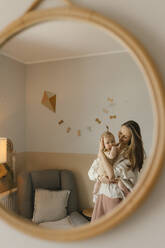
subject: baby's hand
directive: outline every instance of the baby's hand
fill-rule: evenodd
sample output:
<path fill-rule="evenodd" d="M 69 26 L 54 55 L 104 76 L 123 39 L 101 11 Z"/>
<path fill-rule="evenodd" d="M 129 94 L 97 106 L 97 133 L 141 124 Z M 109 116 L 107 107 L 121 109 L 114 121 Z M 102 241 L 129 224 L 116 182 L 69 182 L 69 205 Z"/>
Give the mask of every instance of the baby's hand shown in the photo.
<path fill-rule="evenodd" d="M 119 143 L 112 143 L 112 146 L 116 146 L 115 147 L 119 145 Z"/>
<path fill-rule="evenodd" d="M 118 152 L 122 151 L 125 146 L 126 145 L 122 142 L 119 142 L 116 147 Z"/>
<path fill-rule="evenodd" d="M 116 146 L 112 146 L 110 153 L 110 157 L 108 158 L 113 159 L 117 156 L 117 151 L 118 153 L 117 148 Z"/>

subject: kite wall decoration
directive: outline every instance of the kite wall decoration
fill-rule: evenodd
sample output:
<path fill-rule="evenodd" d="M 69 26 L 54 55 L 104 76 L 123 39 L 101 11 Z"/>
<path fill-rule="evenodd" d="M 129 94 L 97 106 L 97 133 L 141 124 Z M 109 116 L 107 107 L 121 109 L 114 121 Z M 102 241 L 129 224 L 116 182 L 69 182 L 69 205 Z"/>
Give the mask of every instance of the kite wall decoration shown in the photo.
<path fill-rule="evenodd" d="M 48 91 L 44 91 L 43 97 L 41 103 L 50 110 L 54 112 L 56 112 L 56 95 L 53 93 Z"/>

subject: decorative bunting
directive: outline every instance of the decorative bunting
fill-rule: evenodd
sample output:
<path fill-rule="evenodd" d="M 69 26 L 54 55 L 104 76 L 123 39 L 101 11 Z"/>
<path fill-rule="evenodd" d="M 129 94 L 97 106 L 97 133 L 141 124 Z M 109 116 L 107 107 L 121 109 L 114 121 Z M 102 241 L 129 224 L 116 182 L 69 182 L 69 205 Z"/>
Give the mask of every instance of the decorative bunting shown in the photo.
<path fill-rule="evenodd" d="M 81 136 L 81 130 L 78 130 L 77 132 L 77 136 Z"/>
<path fill-rule="evenodd" d="M 98 117 L 97 119 L 96 117 L 95 121 L 99 124 L 101 124 L 101 122 Z"/>
<path fill-rule="evenodd" d="M 69 126 L 66 131 L 68 134 L 71 130 L 71 128 Z"/>
<path fill-rule="evenodd" d="M 51 110 L 51 111 L 56 112 L 56 95 L 51 92 L 47 91 L 44 91 L 43 97 L 41 103 L 46 107 Z M 114 99 L 109 97 L 108 96 L 107 101 L 112 104 L 114 103 Z M 67 127 L 66 129 L 66 133 L 70 133 L 72 129 L 71 127 Z M 103 108 L 102 111 L 106 114 L 110 113 L 108 112 L 110 111 L 105 108 Z M 103 123 L 102 122 L 99 118 L 96 118 L 95 121 L 96 122 L 99 124 Z M 118 117 L 115 115 L 110 115 L 109 118 L 111 119 L 115 119 Z M 91 126 L 87 126 L 86 129 L 90 132 L 92 131 L 92 127 Z M 81 129 L 77 130 L 77 136 L 81 136 L 81 130 L 79 130 Z M 64 122 L 64 120 L 61 120 L 58 122 L 59 126 L 63 124 Z"/>
<path fill-rule="evenodd" d="M 116 119 L 117 118 L 116 115 L 112 115 L 108 117 L 111 119 Z"/>
<path fill-rule="evenodd" d="M 60 125 L 64 123 L 64 122 L 65 121 L 61 120 L 57 123 Z"/>
<path fill-rule="evenodd" d="M 114 101 L 114 99 L 109 97 L 106 99 L 111 103 L 115 102 Z"/>

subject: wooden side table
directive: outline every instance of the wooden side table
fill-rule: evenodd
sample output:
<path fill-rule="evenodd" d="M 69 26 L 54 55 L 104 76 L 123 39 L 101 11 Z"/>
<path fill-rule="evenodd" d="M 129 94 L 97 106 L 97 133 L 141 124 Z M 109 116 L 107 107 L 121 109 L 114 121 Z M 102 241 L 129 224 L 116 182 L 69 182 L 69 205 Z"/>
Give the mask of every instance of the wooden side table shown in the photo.
<path fill-rule="evenodd" d="M 16 201 L 17 187 L 13 188 L 2 193 L 0 193 L 0 204 L 8 210 L 9 210 L 13 211 L 17 213 L 17 205 Z"/>
<path fill-rule="evenodd" d="M 82 215 L 86 218 L 87 218 L 88 221 L 90 221 L 92 216 L 93 210 L 93 208 L 86 208 L 88 209 L 83 209 L 81 212 Z"/>

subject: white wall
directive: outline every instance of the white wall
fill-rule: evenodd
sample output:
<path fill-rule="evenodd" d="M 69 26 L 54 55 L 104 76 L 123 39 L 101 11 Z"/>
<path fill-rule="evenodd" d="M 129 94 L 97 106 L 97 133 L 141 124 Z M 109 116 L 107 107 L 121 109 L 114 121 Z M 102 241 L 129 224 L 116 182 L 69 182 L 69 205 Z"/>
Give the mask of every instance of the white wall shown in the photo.
<path fill-rule="evenodd" d="M 0 229 L 1 245 L 6 248 L 13 247 L 19 248 L 23 247 L 27 248 L 32 247 L 38 248 L 61 247 L 95 247 L 93 248 L 111 246 L 114 248 L 124 247 L 131 248 L 147 247 L 152 248 L 158 247 L 163 248 L 165 241 L 164 230 L 165 214 L 165 201 L 164 197 L 165 179 L 165 174 L 163 169 L 157 183 L 152 192 L 141 207 L 130 217 L 124 222 L 113 230 L 102 235 L 89 240 L 67 244 L 52 242 L 38 240 L 25 235 L 12 228 L 2 221 L 0 221 Z M 93 1 L 85 0 L 74 0 L 74 2 L 79 3 L 85 7 L 89 7 L 104 14 L 108 17 L 112 18 L 121 24 L 138 37 L 147 48 L 152 55 L 160 70 L 164 79 L 165 79 L 165 70 L 164 72 L 165 57 L 163 52 L 165 48 L 165 41 L 164 24 L 165 18 L 164 14 L 165 4 L 162 0 L 146 0 L 142 1 L 122 0 L 115 1 L 103 0 L 102 1 L 98 0 Z M 23 13 L 32 0 L 28 1 L 16 0 L 12 2 L 9 0 L 1 0 L 0 6 L 1 6 L 0 24 L 3 20 L 6 24 Z M 1 29 L 4 25 L 4 22 L 1 26 Z"/>
<path fill-rule="evenodd" d="M 25 67 L 24 65 L 6 57 L 7 56 L 0 55 L 0 137 L 8 137 L 13 141 L 14 147 L 17 153 L 24 152 L 25 150 Z"/>
<path fill-rule="evenodd" d="M 100 136 L 106 129 L 106 125 L 109 125 L 112 132 L 116 137 L 116 142 L 118 142 L 117 134 L 122 123 L 129 120 L 134 120 L 138 122 L 141 127 L 145 149 L 148 154 L 152 143 L 153 122 L 151 102 L 149 96 L 147 87 L 142 74 L 138 67 L 128 53 L 119 53 L 60 61 L 47 63 L 34 64 L 26 66 L 26 151 L 39 152 L 76 153 L 97 154 L 98 150 Z M 45 90 L 55 93 L 57 98 L 56 113 L 52 112 L 40 103 Z M 107 100 L 108 97 L 113 98 L 115 103 L 110 104 Z M 71 127 L 71 132 L 67 135 L 66 130 L 68 126 Z M 109 115 L 117 115 L 117 118 L 110 120 Z M 103 122 L 99 125 L 95 120 L 97 117 Z M 64 119 L 64 123 L 60 127 L 57 122 Z M 77 129 L 81 130 L 81 137 L 77 136 Z M 91 125 L 92 132 L 86 128 Z M 108 110 L 108 114 L 103 112 L 103 109 Z"/>

